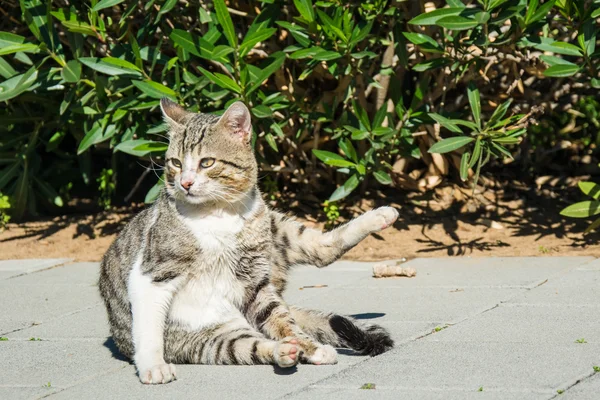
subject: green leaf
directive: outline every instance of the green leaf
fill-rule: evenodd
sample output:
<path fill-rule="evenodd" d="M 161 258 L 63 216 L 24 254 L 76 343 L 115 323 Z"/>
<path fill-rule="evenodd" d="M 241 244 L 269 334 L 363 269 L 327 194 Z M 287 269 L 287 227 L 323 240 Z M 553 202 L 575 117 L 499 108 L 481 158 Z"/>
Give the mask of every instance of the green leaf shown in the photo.
<path fill-rule="evenodd" d="M 551 8 L 554 6 L 555 0 L 550 0 L 545 3 L 538 8 L 531 15 L 528 11 L 525 21 L 525 25 L 529 25 L 538 21 L 546 17 Z"/>
<path fill-rule="evenodd" d="M 243 41 L 240 45 L 240 54 L 243 58 L 256 44 L 265 40 L 273 36 L 273 34 L 278 30 L 275 28 L 269 28 L 267 29 L 262 29 L 255 31 L 250 34 L 246 35 Z"/>
<path fill-rule="evenodd" d="M 168 144 L 162 142 L 150 141 L 146 141 L 146 143 L 143 143 L 139 144 L 132 149 L 134 151 L 151 153 L 154 152 L 165 152 L 168 148 Z"/>
<path fill-rule="evenodd" d="M 380 127 L 373 129 L 372 132 L 374 135 L 379 136 L 387 135 L 393 133 L 394 133 L 394 129 L 389 127 Z"/>
<path fill-rule="evenodd" d="M 366 130 L 370 131 L 371 130 L 371 126 L 366 110 L 365 110 L 361 107 L 359 103 L 358 103 L 353 100 L 352 103 L 355 116 L 357 117 Z"/>
<path fill-rule="evenodd" d="M 504 147 L 497 143 L 498 142 L 493 140 L 491 143 L 492 147 L 501 153 L 506 157 L 512 159 L 513 159 L 512 154 Z"/>
<path fill-rule="evenodd" d="M 351 159 L 356 163 L 358 162 L 358 159 L 356 151 L 352 143 L 348 138 L 345 138 L 339 142 L 339 146 L 346 156 Z"/>
<path fill-rule="evenodd" d="M 374 171 L 373 175 L 377 180 L 379 182 L 382 184 L 386 185 L 390 185 L 392 183 L 392 179 L 388 173 L 384 171 L 380 170 L 375 172 Z"/>
<path fill-rule="evenodd" d="M 175 92 L 171 89 L 157 82 L 151 81 L 132 81 L 131 83 L 134 85 L 145 94 L 153 98 L 160 99 L 164 97 L 167 97 L 175 101 L 177 100 L 177 96 Z"/>
<path fill-rule="evenodd" d="M 342 167 L 354 167 L 355 165 L 354 163 L 349 161 L 345 159 L 341 156 L 337 154 L 327 151 L 314 149 L 312 152 L 315 156 L 326 164 L 331 166 Z"/>
<path fill-rule="evenodd" d="M 336 189 L 330 197 L 328 201 L 337 201 L 347 196 L 358 186 L 359 182 L 358 176 L 355 174 L 350 177 L 344 184 Z"/>
<path fill-rule="evenodd" d="M 428 116 L 450 131 L 456 133 L 462 133 L 462 131 L 455 123 L 439 114 L 435 113 L 428 113 Z"/>
<path fill-rule="evenodd" d="M 70 32 L 84 34 L 96 37 L 98 35 L 91 25 L 83 22 L 77 21 L 71 21 L 67 20 L 60 23 L 67 28 Z"/>
<path fill-rule="evenodd" d="M 223 29 L 223 32 L 231 47 L 236 48 L 238 47 L 238 40 L 234 28 L 232 20 L 224 0 L 214 0 L 213 2 L 216 13 L 217 20 L 219 24 Z"/>
<path fill-rule="evenodd" d="M 559 54 L 568 55 L 581 56 L 582 54 L 581 49 L 574 45 L 564 42 L 554 41 L 553 42 L 551 38 L 550 41 L 546 41 L 539 44 L 533 43 L 533 47 L 539 50 L 553 52 Z"/>
<path fill-rule="evenodd" d="M 78 59 L 81 63 L 92 69 L 105 74 L 113 76 L 124 75 L 131 75 L 141 77 L 141 73 L 137 70 L 138 68 L 133 69 L 116 64 L 113 62 L 107 62 L 106 59 L 107 58 L 103 59 L 91 57 L 82 57 Z M 106 57 L 110 59 L 110 57 Z"/>
<path fill-rule="evenodd" d="M 481 116 L 480 95 L 478 89 L 472 81 L 468 87 L 468 97 L 475 123 L 481 128 Z"/>
<path fill-rule="evenodd" d="M 464 7 L 451 7 L 449 8 L 445 8 L 437 9 L 428 13 L 423 14 L 419 15 L 408 22 L 409 24 L 418 25 L 434 25 L 441 19 L 445 17 L 452 16 L 456 16 L 460 14 L 464 11 Z"/>
<path fill-rule="evenodd" d="M 148 154 L 150 152 L 146 150 L 141 151 L 139 150 L 135 150 L 138 146 L 152 142 L 153 141 L 142 139 L 136 139 L 132 140 L 127 140 L 120 143 L 114 148 L 114 152 L 120 151 L 127 154 L 133 155 L 138 157 L 142 157 Z"/>
<path fill-rule="evenodd" d="M 584 231 L 584 235 L 589 233 L 595 230 L 599 227 L 600 227 L 600 218 L 598 218 L 589 225 Z"/>
<path fill-rule="evenodd" d="M 441 154 L 450 152 L 460 148 L 476 140 L 472 137 L 460 136 L 459 137 L 455 137 L 444 139 L 434 144 L 428 151 L 430 153 L 436 153 Z"/>
<path fill-rule="evenodd" d="M 462 181 L 466 181 L 468 178 L 469 165 L 470 157 L 471 154 L 469 152 L 465 152 L 462 156 L 460 166 L 460 177 Z"/>
<path fill-rule="evenodd" d="M 0 48 L 4 48 L 4 47 L 17 44 L 21 44 L 25 42 L 25 37 L 8 32 L 1 32 L 0 30 Z"/>
<path fill-rule="evenodd" d="M 158 197 L 160 193 L 164 186 L 164 180 L 162 177 L 147 193 L 144 200 L 144 203 L 149 204 L 154 202 Z"/>
<path fill-rule="evenodd" d="M 255 78 L 255 83 L 247 90 L 246 95 L 248 95 L 260 87 L 264 81 L 270 77 L 274 72 L 281 68 L 285 60 L 285 53 L 281 51 L 274 53 L 269 58 L 273 60 L 271 63 L 260 72 L 259 72 Z"/>
<path fill-rule="evenodd" d="M 314 21 L 315 17 L 312 2 L 311 0 L 294 0 L 294 3 L 301 16 L 309 23 Z"/>
<path fill-rule="evenodd" d="M 463 17 L 459 16 L 449 16 L 437 20 L 436 25 L 440 26 L 446 29 L 453 30 L 465 30 L 470 29 L 475 27 L 479 24 L 476 20 Z"/>
<path fill-rule="evenodd" d="M 199 39 L 194 35 L 186 31 L 179 29 L 174 29 L 169 36 L 172 41 L 190 53 L 197 56 L 201 56 Z"/>
<path fill-rule="evenodd" d="M 272 111 L 268 106 L 262 105 L 259 105 L 252 107 L 251 111 L 257 118 L 261 119 L 268 118 L 272 116 Z"/>
<path fill-rule="evenodd" d="M 511 144 L 516 144 L 520 142 L 520 140 L 518 137 L 508 136 L 503 136 L 501 137 L 494 137 L 492 140 L 493 142 L 510 145 Z"/>
<path fill-rule="evenodd" d="M 69 60 L 63 68 L 61 72 L 63 79 L 67 82 L 71 83 L 75 83 L 79 81 L 81 74 L 81 64 L 76 60 Z"/>
<path fill-rule="evenodd" d="M 232 79 L 228 76 L 220 73 L 212 73 L 200 67 L 197 68 L 203 73 L 204 77 L 205 76 L 212 82 L 223 88 L 234 92 L 241 95 L 241 87 Z"/>
<path fill-rule="evenodd" d="M 101 60 L 105 63 L 107 63 L 123 69 L 125 70 L 129 70 L 140 71 L 141 73 L 141 69 L 134 64 L 122 59 L 111 57 L 106 57 Z"/>
<path fill-rule="evenodd" d="M 580 189 L 584 194 L 593 198 L 597 200 L 600 196 L 600 185 L 597 184 L 593 182 L 589 182 L 581 181 L 578 184 L 578 185 Z"/>
<path fill-rule="evenodd" d="M 11 65 L 2 58 L 0 56 L 0 74 L 3 78 L 8 79 L 16 75 L 17 73 Z"/>
<path fill-rule="evenodd" d="M 437 68 L 444 66 L 450 63 L 450 60 L 449 60 L 445 58 L 435 58 L 418 64 L 412 67 L 413 70 L 418 72 L 422 72 L 426 71 L 430 69 Z"/>
<path fill-rule="evenodd" d="M 39 49 L 37 45 L 28 43 L 25 43 L 21 44 L 15 44 L 7 46 L 0 48 L 0 56 L 19 52 L 25 52 L 34 53 L 38 52 Z"/>
<path fill-rule="evenodd" d="M 600 213 L 600 201 L 592 200 L 594 201 L 585 201 L 574 204 L 567 207 L 562 210 L 560 214 L 567 217 L 578 218 L 586 218 Z"/>
<path fill-rule="evenodd" d="M 481 137 L 478 137 L 474 146 L 473 153 L 469 161 L 468 168 L 473 168 L 478 161 L 481 156 Z"/>
<path fill-rule="evenodd" d="M 577 65 L 564 59 L 559 57 L 547 55 L 540 55 L 539 58 L 550 66 L 559 65 Z"/>
<path fill-rule="evenodd" d="M 424 34 L 416 33 L 403 32 L 403 35 L 412 43 L 418 46 L 424 52 L 440 53 L 444 53 L 444 51 L 438 43 L 432 38 Z"/>
<path fill-rule="evenodd" d="M 544 75 L 550 77 L 567 77 L 575 75 L 579 70 L 579 66 L 575 65 L 560 64 L 556 65 L 550 67 L 543 72 Z"/>
<path fill-rule="evenodd" d="M 507 101 L 503 103 L 495 109 L 487 124 L 487 126 L 492 126 L 498 121 L 502 119 L 508 110 L 512 102 L 512 99 L 508 99 Z"/>
<path fill-rule="evenodd" d="M 94 11 L 98 11 L 121 3 L 126 0 L 102 0 L 96 4 L 92 9 Z"/>
<path fill-rule="evenodd" d="M 19 95 L 31 87 L 36 80 L 38 76 L 38 72 L 35 67 L 31 67 L 26 73 L 20 75 L 14 76 L 6 80 L 0 84 L 0 101 L 6 101 L 15 97 Z"/>
<path fill-rule="evenodd" d="M 103 141 L 103 133 L 100 124 L 96 123 L 86 134 L 80 143 L 78 149 L 77 154 L 80 155 L 93 145 L 99 143 Z"/>
<path fill-rule="evenodd" d="M 314 59 L 320 61 L 328 61 L 340 58 L 343 56 L 339 53 L 334 51 L 324 51 L 317 53 L 314 57 Z"/>
<path fill-rule="evenodd" d="M 274 137 L 271 133 L 266 133 L 265 136 L 265 138 L 270 147 L 275 151 L 278 152 L 278 148 Z"/>
<path fill-rule="evenodd" d="M 63 207 L 63 200 L 59 194 L 47 183 L 41 180 L 34 176 L 34 181 L 44 198 L 50 201 L 58 207 Z"/>
<path fill-rule="evenodd" d="M 320 53 L 325 52 L 325 50 L 319 47 L 312 47 L 304 49 L 293 52 L 290 56 L 291 59 L 302 59 L 312 57 Z"/>

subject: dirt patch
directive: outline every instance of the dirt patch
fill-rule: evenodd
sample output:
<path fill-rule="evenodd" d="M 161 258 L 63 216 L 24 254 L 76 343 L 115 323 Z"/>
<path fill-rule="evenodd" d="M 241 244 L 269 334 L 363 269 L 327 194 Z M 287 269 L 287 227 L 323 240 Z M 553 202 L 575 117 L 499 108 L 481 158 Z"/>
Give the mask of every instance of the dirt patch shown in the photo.
<path fill-rule="evenodd" d="M 378 194 L 375 200 L 360 200 L 357 205 L 344 210 L 347 217 L 358 214 L 378 205 L 391 204 L 400 210 L 400 218 L 392 228 L 370 236 L 346 255 L 345 259 L 360 260 L 374 260 L 423 257 L 454 256 L 600 256 L 600 249 L 596 244 L 600 238 L 596 233 L 584 237 L 582 233 L 589 222 L 562 218 L 558 213 L 564 206 L 578 200 L 576 192 L 547 188 L 532 189 L 522 185 L 514 185 L 508 189 L 488 190 L 477 195 L 475 199 L 469 198 L 470 193 L 467 189 L 451 186 L 424 194 L 409 194 L 395 197 Z M 99 261 L 108 247 L 125 224 L 140 208 L 129 208 L 111 212 L 66 216 L 19 224 L 10 224 L 8 229 L 0 234 L 0 259 L 55 258 L 69 257 L 79 261 Z M 297 202 L 289 206 L 307 225 L 322 228 L 324 224 L 317 205 L 311 207 Z"/>

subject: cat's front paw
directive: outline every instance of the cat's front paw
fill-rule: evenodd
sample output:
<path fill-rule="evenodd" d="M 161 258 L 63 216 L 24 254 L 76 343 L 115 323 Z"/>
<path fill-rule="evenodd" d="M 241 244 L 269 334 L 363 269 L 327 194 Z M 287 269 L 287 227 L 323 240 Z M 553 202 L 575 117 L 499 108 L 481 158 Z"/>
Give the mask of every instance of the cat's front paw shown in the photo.
<path fill-rule="evenodd" d="M 397 219 L 399 215 L 398 211 L 394 207 L 385 206 L 373 210 L 368 212 L 363 216 L 367 219 L 369 226 L 369 230 L 375 232 L 383 230 L 387 228 L 393 224 Z"/>
<path fill-rule="evenodd" d="M 139 377 L 141 382 L 145 384 L 165 384 L 177 379 L 175 366 L 173 364 L 162 363 L 153 366 L 149 368 L 139 370 Z"/>
<path fill-rule="evenodd" d="M 312 355 L 306 355 L 303 357 L 303 361 L 310 364 L 319 365 L 326 365 L 337 364 L 337 351 L 332 346 L 328 345 L 319 345 Z"/>

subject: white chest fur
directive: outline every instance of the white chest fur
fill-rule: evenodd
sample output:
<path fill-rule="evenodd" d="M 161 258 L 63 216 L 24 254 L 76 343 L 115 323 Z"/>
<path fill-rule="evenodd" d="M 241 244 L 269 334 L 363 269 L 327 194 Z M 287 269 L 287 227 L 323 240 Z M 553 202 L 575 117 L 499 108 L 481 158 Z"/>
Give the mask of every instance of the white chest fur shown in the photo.
<path fill-rule="evenodd" d="M 171 304 L 169 312 L 169 319 L 185 325 L 195 330 L 243 316 L 239 310 L 245 294 L 243 285 L 235 276 L 235 270 L 240 258 L 238 246 L 238 235 L 244 227 L 245 220 L 244 215 L 233 212 L 223 211 L 208 213 L 182 209 L 180 215 L 182 221 L 198 241 L 201 250 L 200 261 L 197 266 L 198 270 L 188 282 L 176 292 Z M 245 209 L 250 211 L 253 207 L 244 204 Z"/>
<path fill-rule="evenodd" d="M 231 320 L 242 316 L 239 310 L 244 294 L 244 290 L 236 279 L 232 276 L 230 271 L 224 270 L 214 275 L 203 274 L 188 281 L 175 295 L 169 311 L 169 318 L 173 321 L 183 324 L 192 329 L 197 330 L 214 324 Z"/>
<path fill-rule="evenodd" d="M 243 299 L 244 291 L 235 277 L 234 270 L 239 258 L 236 235 L 243 229 L 243 220 L 239 215 L 218 214 L 216 215 L 202 215 L 182 216 L 182 220 L 196 238 L 201 248 L 200 263 L 198 263 L 198 270 L 193 276 L 175 295 L 170 307 L 169 318 L 195 330 L 215 324 L 233 319 L 240 316 L 239 307 Z"/>

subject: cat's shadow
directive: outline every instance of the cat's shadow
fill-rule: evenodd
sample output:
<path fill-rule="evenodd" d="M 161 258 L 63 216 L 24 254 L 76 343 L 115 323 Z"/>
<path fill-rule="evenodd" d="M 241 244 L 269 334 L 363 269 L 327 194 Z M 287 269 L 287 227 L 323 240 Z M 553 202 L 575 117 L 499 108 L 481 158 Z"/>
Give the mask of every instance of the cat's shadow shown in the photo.
<path fill-rule="evenodd" d="M 370 312 L 368 313 L 364 313 L 349 315 L 352 317 L 358 320 L 374 319 L 383 317 L 387 314 L 383 313 L 374 313 Z"/>
<path fill-rule="evenodd" d="M 103 344 L 107 349 L 111 351 L 113 358 L 118 359 L 116 360 L 127 362 L 131 364 L 131 360 L 121 354 L 114 341 L 112 337 L 107 337 L 107 338 Z"/>

